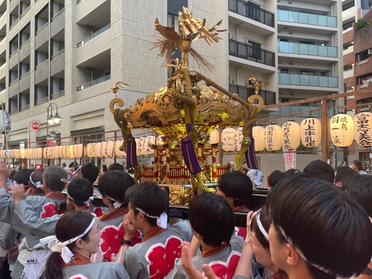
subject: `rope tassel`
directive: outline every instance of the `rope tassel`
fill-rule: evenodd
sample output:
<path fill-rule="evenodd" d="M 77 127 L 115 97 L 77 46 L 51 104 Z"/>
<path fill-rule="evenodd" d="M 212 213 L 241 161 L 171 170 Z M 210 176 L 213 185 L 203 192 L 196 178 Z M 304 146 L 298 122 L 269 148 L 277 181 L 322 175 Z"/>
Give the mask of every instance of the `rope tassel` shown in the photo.
<path fill-rule="evenodd" d="M 181 147 L 182 153 L 185 163 L 189 170 L 192 175 L 195 175 L 201 172 L 202 170 L 198 161 L 196 151 L 195 153 L 195 148 L 193 143 L 191 137 L 187 136 L 182 141 L 182 145 Z"/>
<path fill-rule="evenodd" d="M 133 168 L 136 166 L 137 166 L 137 157 L 136 150 L 137 152 L 136 146 L 136 142 L 134 137 L 129 137 L 127 141 L 127 167 L 128 169 Z"/>

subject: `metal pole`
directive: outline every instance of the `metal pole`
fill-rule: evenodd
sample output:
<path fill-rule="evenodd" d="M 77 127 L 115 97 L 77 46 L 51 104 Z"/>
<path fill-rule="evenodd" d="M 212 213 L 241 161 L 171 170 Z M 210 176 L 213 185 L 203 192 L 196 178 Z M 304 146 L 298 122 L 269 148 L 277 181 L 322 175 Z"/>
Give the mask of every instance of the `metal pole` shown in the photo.
<path fill-rule="evenodd" d="M 322 99 L 321 102 L 321 125 L 322 129 L 321 138 L 321 146 L 322 160 L 326 162 L 329 158 L 329 128 L 328 124 L 329 120 L 328 109 L 328 100 L 326 99 Z"/>

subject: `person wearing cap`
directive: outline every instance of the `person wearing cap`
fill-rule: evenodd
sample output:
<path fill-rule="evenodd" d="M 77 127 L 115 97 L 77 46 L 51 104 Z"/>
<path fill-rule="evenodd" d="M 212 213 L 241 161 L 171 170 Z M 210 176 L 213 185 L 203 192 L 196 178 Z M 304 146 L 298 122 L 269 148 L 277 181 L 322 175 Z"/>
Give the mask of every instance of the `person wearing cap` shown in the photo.
<path fill-rule="evenodd" d="M 86 212 L 70 211 L 63 215 L 59 220 L 56 226 L 55 235 L 49 236 L 39 241 L 49 249 L 46 265 L 45 274 L 45 279 L 59 279 L 78 278 L 101 279 L 105 278 L 116 279 L 130 279 L 122 264 L 116 263 L 92 263 L 90 259 L 99 250 L 100 236 L 98 221 L 94 216 Z"/>
<path fill-rule="evenodd" d="M 168 221 L 169 199 L 168 193 L 158 185 L 152 182 L 144 182 L 131 187 L 126 194 L 129 209 L 128 213 L 124 218 L 124 225 L 126 232 L 123 242 L 123 246 L 118 256 L 118 260 L 123 260 L 125 268 L 131 278 L 143 279 L 148 278 L 164 278 L 170 273 L 174 266 L 175 260 L 181 256 L 181 247 L 182 241 L 191 241 L 191 229 L 185 230 L 190 227 L 185 225 L 186 221 L 180 221 L 168 228 Z M 137 230 L 140 230 L 143 236 L 143 241 L 131 247 L 130 246 Z"/>

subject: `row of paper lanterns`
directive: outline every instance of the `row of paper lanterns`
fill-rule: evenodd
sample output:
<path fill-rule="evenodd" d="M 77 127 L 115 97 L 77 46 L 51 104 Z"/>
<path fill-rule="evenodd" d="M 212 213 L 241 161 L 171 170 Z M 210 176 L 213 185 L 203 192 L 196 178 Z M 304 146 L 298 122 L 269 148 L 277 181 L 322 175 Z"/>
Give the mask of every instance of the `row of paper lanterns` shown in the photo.
<path fill-rule="evenodd" d="M 259 126 L 253 127 L 252 134 L 254 139 L 255 151 L 277 151 L 281 149 L 284 151 L 295 151 L 301 144 L 306 148 L 316 148 L 320 146 L 322 129 L 320 120 L 315 118 L 306 118 L 299 124 L 293 121 L 288 121 L 281 126 L 275 125 L 270 125 L 265 127 Z M 372 147 L 372 113 L 368 112 L 364 112 L 356 115 L 354 118 L 346 114 L 337 114 L 330 119 L 330 138 L 333 144 L 338 147 L 347 147 L 352 145 L 354 140 L 359 145 L 366 147 Z"/>

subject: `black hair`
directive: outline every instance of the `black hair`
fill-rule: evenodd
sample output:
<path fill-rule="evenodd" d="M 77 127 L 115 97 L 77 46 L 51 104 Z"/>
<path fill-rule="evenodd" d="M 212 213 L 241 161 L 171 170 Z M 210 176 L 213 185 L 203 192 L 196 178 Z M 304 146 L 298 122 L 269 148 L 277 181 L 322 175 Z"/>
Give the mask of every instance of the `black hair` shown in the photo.
<path fill-rule="evenodd" d="M 69 182 L 69 183 L 67 187 L 67 192 L 68 194 L 71 198 L 72 202 L 78 206 L 84 206 L 86 201 L 89 201 L 89 198 L 92 197 L 93 193 L 93 186 L 91 182 L 87 179 L 83 178 L 76 178 Z"/>
<path fill-rule="evenodd" d="M 190 223 L 194 231 L 198 233 L 206 244 L 215 247 L 220 247 L 225 244 L 229 244 L 234 230 L 234 215 L 230 206 L 224 198 L 210 193 L 202 193 L 193 200 L 190 206 L 190 215 L 189 217 Z"/>
<path fill-rule="evenodd" d="M 267 178 L 268 185 L 271 189 L 271 187 L 275 187 L 275 186 L 278 182 L 282 176 L 283 174 L 283 172 L 279 170 L 274 170 Z"/>
<path fill-rule="evenodd" d="M 14 174 L 14 179 L 17 183 L 18 184 L 23 184 L 25 186 L 29 186 L 29 178 L 31 174 L 33 171 L 30 169 L 21 169 Z"/>
<path fill-rule="evenodd" d="M 35 170 L 30 174 L 30 178 L 31 178 L 32 178 L 32 183 L 30 179 L 29 184 L 29 186 L 33 188 L 33 193 L 36 195 L 42 195 L 44 192 L 42 188 L 37 187 L 34 183 L 38 183 L 39 181 L 42 185 L 43 181 L 43 170 Z"/>
<path fill-rule="evenodd" d="M 332 166 L 325 162 L 321 160 L 315 160 L 311 162 L 303 169 L 303 174 L 309 178 L 322 180 L 327 181 L 333 183 L 334 181 L 334 170 Z"/>
<path fill-rule="evenodd" d="M 52 191 L 56 192 L 60 192 L 64 189 L 65 183 L 63 180 L 67 179 L 67 173 L 63 168 L 56 166 L 50 166 L 43 172 L 43 177 L 46 183 L 48 188 Z"/>
<path fill-rule="evenodd" d="M 263 234 L 260 229 L 258 225 L 258 221 L 257 214 L 256 214 L 251 223 L 251 230 L 254 232 L 257 239 L 264 248 L 269 251 L 269 242 Z M 266 207 L 264 207 L 260 209 L 259 213 L 260 219 L 259 219 L 265 231 L 268 233 L 270 228 L 271 222 L 271 220 Z"/>
<path fill-rule="evenodd" d="M 354 164 L 357 168 L 359 170 L 363 170 L 363 165 L 361 161 L 359 160 L 355 160 L 351 163 Z"/>
<path fill-rule="evenodd" d="M 86 212 L 78 211 L 69 211 L 62 215 L 62 217 L 58 221 L 55 228 L 55 234 L 58 240 L 62 242 L 66 241 L 75 237 L 83 233 L 91 223 L 94 216 Z M 62 279 L 63 275 L 62 271 L 64 263 L 60 253 L 54 251 L 49 257 L 46 264 L 45 277 L 47 279 Z M 67 246 L 72 252 L 75 247 L 76 241 Z M 88 231 L 81 239 L 85 241 L 89 240 L 88 237 L 90 231 Z"/>
<path fill-rule="evenodd" d="M 123 171 L 124 173 L 124 169 L 123 165 L 122 165 L 118 163 L 111 163 L 113 164 L 109 165 L 108 170 L 111 171 L 115 171 L 113 170 L 119 171 Z"/>
<path fill-rule="evenodd" d="M 105 173 L 108 171 L 108 168 L 106 164 L 103 164 L 102 167 L 102 172 Z"/>
<path fill-rule="evenodd" d="M 134 179 L 128 174 L 124 172 L 118 171 L 109 171 L 100 177 L 100 184 L 98 188 L 103 196 L 107 196 L 109 198 L 113 199 L 118 202 L 125 203 L 125 194 L 126 190 L 135 184 Z"/>
<path fill-rule="evenodd" d="M 351 194 L 356 200 L 366 211 L 369 216 L 372 217 L 372 176 L 368 175 L 362 175 L 356 174 L 347 178 L 345 181 L 344 187 L 347 193 Z"/>
<path fill-rule="evenodd" d="M 99 169 L 92 163 L 87 163 L 81 167 L 81 174 L 84 178 L 88 179 L 91 183 L 94 183 L 96 180 L 99 174 Z"/>
<path fill-rule="evenodd" d="M 350 167 L 346 166 L 341 166 L 336 168 L 335 181 L 336 182 L 344 182 L 344 180 L 348 177 L 350 177 L 356 174 Z"/>
<path fill-rule="evenodd" d="M 63 168 L 66 167 L 66 163 L 62 163 L 62 166 Z"/>
<path fill-rule="evenodd" d="M 168 193 L 157 184 L 153 182 L 144 182 L 139 184 L 138 184 L 131 187 L 126 195 L 126 199 L 136 214 L 139 212 L 136 208 L 140 209 L 147 214 L 153 216 L 159 216 L 164 212 L 168 214 L 169 208 L 169 198 Z M 145 216 L 148 222 L 152 226 L 157 226 L 156 219 Z"/>
<path fill-rule="evenodd" d="M 245 205 L 245 206 L 249 207 L 249 203 L 252 195 L 253 189 L 252 182 L 248 176 L 238 171 L 234 171 L 232 172 L 226 173 L 221 176 L 218 182 L 218 187 L 220 191 L 222 191 L 225 196 L 233 199 L 234 206 L 241 206 Z"/>
<path fill-rule="evenodd" d="M 313 278 L 324 278 L 349 277 L 362 271 L 369 263 L 372 252 L 372 243 L 370 239 L 372 232 L 372 225 L 366 212 L 346 193 L 332 184 L 325 181 L 306 178 L 299 172 L 280 180 L 277 186 L 272 189 L 267 200 L 267 207 L 274 226 L 279 235 L 279 241 L 286 242 L 290 238 L 293 245 L 304 254 L 307 260 L 307 266 Z M 325 273 L 313 265 L 320 266 L 331 271 L 332 274 Z M 281 233 L 281 229 L 285 232 L 286 236 Z"/>

